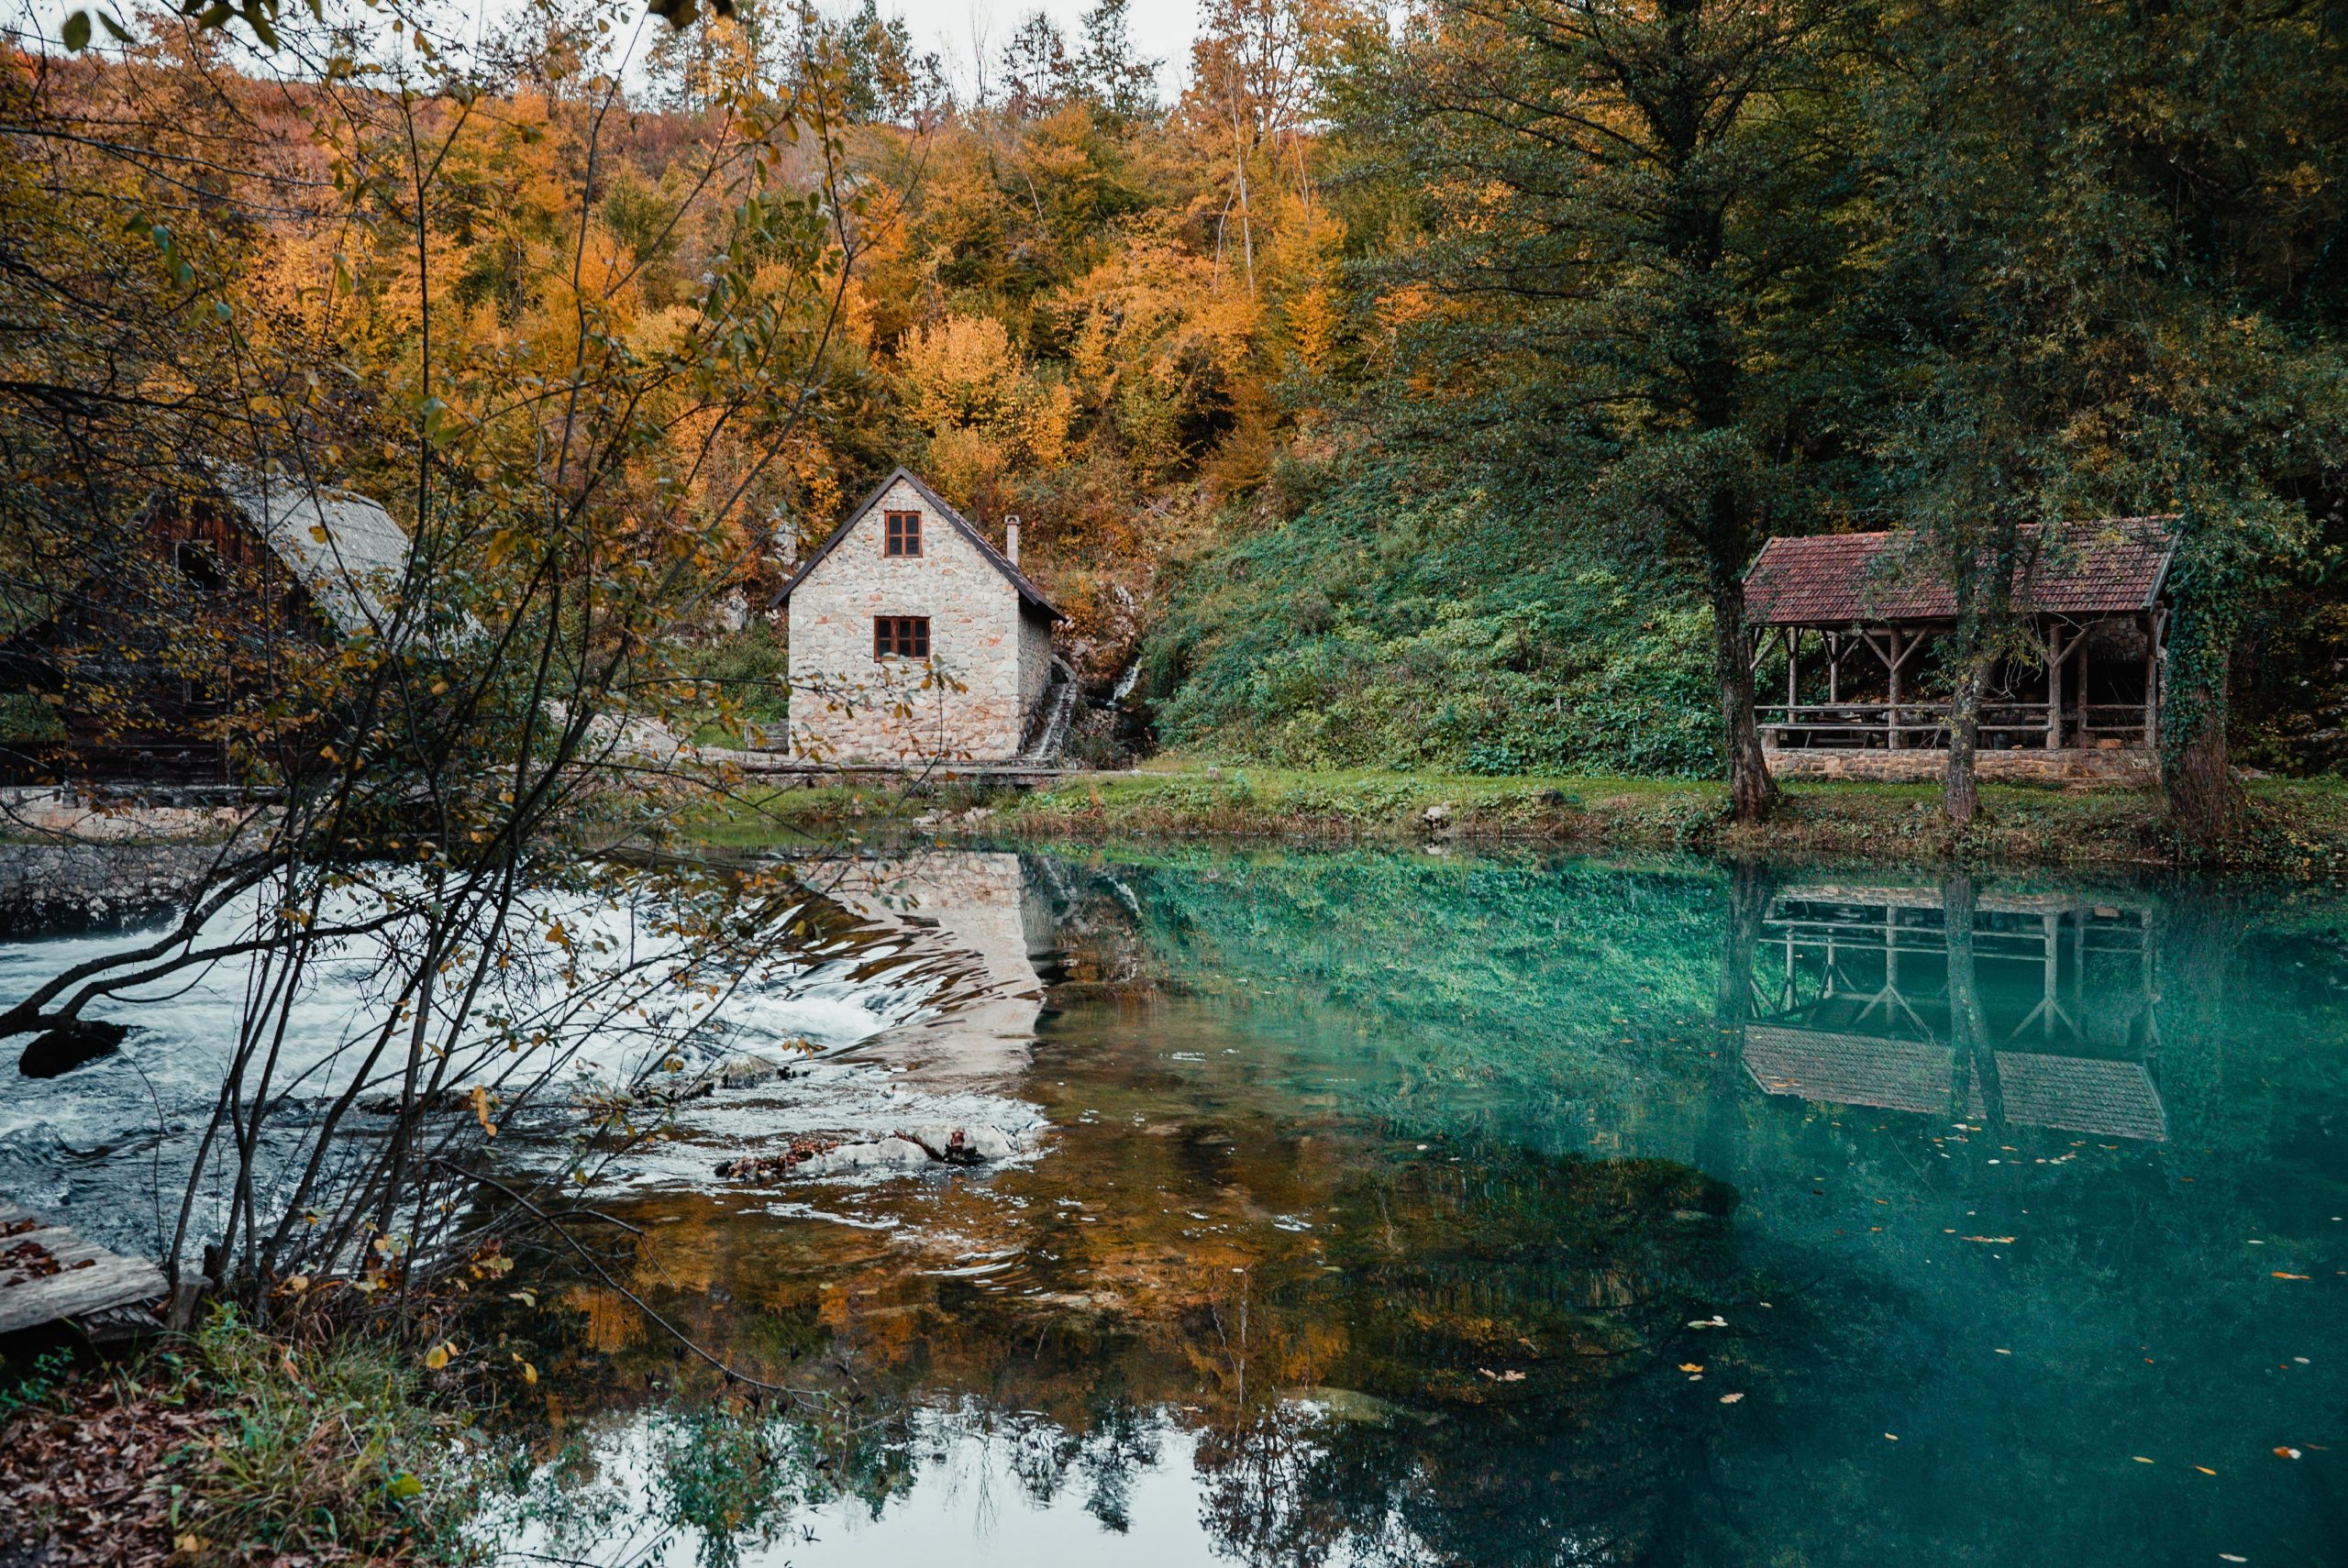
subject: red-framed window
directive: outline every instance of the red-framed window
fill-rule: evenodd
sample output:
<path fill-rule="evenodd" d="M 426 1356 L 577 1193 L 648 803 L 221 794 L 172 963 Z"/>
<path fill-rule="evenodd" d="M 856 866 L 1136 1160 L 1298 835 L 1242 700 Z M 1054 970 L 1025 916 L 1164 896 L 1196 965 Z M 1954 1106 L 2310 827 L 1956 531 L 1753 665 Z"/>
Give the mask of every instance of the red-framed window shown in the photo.
<path fill-rule="evenodd" d="M 875 616 L 874 621 L 874 656 L 877 659 L 900 658 L 925 658 L 929 657 L 929 618 L 925 616 Z"/>
<path fill-rule="evenodd" d="M 921 540 L 922 513 L 918 511 L 892 511 L 884 513 L 885 545 L 883 553 L 888 557 L 917 557 L 922 554 Z"/>

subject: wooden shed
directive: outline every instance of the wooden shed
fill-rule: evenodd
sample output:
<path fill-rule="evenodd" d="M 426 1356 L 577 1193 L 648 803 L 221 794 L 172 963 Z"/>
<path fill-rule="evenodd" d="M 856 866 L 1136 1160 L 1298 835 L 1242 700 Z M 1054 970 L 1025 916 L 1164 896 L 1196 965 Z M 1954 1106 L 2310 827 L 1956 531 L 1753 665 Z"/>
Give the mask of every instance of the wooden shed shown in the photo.
<path fill-rule="evenodd" d="M 223 723 L 239 696 L 269 686 L 276 661 L 389 628 L 410 558 L 408 536 L 381 505 L 363 497 L 223 469 L 201 489 L 156 496 L 116 546 L 91 562 L 84 579 L 0 644 L 0 693 L 38 701 L 51 717 L 47 734 L 0 738 L 0 783 L 95 782 L 116 785 L 198 785 L 233 782 L 235 767 Z"/>
<path fill-rule="evenodd" d="M 1744 581 L 1756 666 L 1777 652 L 1785 656 L 1781 687 L 1756 699 L 1756 717 L 1775 767 L 1800 773 L 1799 755 L 1941 750 L 1948 744 L 1949 699 L 1935 667 L 1936 647 L 1955 629 L 1955 598 L 1944 574 L 1925 568 L 1916 536 L 1888 532 L 1769 539 Z M 2149 515 L 2023 530 L 2012 596 L 2032 651 L 1993 668 L 1978 728 L 1988 772 L 1999 754 L 2132 752 L 2146 757 L 2158 744 L 2167 576 L 2176 544 L 2176 519 Z"/>

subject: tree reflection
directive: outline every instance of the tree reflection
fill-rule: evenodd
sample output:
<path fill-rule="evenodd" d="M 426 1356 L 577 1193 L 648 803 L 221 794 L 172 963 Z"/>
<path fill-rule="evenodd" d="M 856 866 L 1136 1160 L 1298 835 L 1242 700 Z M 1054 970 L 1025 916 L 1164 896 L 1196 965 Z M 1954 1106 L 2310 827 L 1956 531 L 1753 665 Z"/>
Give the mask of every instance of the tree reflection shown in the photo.
<path fill-rule="evenodd" d="M 1197 1451 L 1213 1531 L 1234 1557 L 1252 1564 L 1613 1562 L 1637 1553 L 1703 1468 L 1689 1456 L 1706 1423 L 1672 1416 L 1717 1401 L 1674 1367 L 1689 1348 L 1688 1320 L 1749 1297 L 1722 1238 L 1734 1195 L 1696 1171 L 1660 1161 L 1595 1162 L 1497 1148 L 1379 1172 L 1341 1190 L 1326 1263 L 1281 1272 L 1210 1311 L 1210 1329 L 1235 1364 L 1229 1406 Z M 1733 1338 L 1715 1331 L 1703 1349 L 1717 1366 L 1744 1356 Z M 1317 1380 L 1301 1397 L 1263 1385 L 1309 1373 Z"/>

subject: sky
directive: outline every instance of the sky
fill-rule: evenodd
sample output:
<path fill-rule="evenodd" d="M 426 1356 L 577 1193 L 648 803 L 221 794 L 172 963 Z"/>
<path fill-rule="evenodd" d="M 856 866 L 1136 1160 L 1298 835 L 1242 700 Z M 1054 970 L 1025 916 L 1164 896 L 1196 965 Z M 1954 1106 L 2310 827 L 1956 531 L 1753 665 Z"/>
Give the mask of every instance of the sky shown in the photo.
<path fill-rule="evenodd" d="M 903 17 L 920 49 L 936 50 L 958 89 L 968 90 L 973 83 L 974 39 L 980 40 L 991 66 L 1012 30 L 1033 10 L 1050 14 L 1073 41 L 1081 17 L 1093 0 L 879 0 L 882 16 Z M 1130 36 L 1142 57 L 1158 61 L 1160 95 L 1171 101 L 1186 80 L 1191 43 L 1196 29 L 1199 0 L 1133 0 L 1128 13 Z M 60 18 L 91 0 L 0 0 L 0 16 L 25 33 L 54 39 Z M 455 0 L 449 10 L 492 25 L 513 9 L 513 0 Z M 817 0 L 824 9 L 837 12 L 849 9 L 856 0 Z M 122 13 L 133 11 L 138 0 L 114 0 L 114 8 Z"/>
<path fill-rule="evenodd" d="M 984 38 L 989 60 L 998 56 L 1010 32 L 1032 11 L 1042 10 L 1052 16 L 1072 40 L 1077 35 L 1080 17 L 1092 0 L 879 0 L 881 14 L 903 18 L 920 47 L 938 50 L 958 86 L 968 87 L 971 80 L 974 34 Z M 1140 54 L 1159 63 L 1159 91 L 1170 99 L 1187 77 L 1191 43 L 1197 27 L 1197 0 L 1134 0 L 1129 9 L 1129 31 Z"/>

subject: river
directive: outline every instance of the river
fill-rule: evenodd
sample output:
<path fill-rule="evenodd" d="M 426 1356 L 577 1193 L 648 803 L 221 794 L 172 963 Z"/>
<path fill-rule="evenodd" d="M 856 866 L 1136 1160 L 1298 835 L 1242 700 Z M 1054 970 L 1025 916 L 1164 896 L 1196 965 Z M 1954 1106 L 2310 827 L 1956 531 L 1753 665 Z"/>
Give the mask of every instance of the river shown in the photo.
<path fill-rule="evenodd" d="M 522 1460 L 487 1523 L 516 1562 L 1305 1564 L 2338 1562 L 2348 1550 L 2348 898 L 2325 889 L 1356 851 L 1259 852 L 937 854 L 902 870 L 900 896 L 854 911 L 920 953 L 958 956 L 957 985 L 898 995 L 899 964 L 800 971 L 759 1003 L 772 1032 L 803 997 L 842 1045 L 810 1076 L 698 1101 L 672 1141 L 608 1175 L 597 1200 L 632 1226 L 609 1280 L 550 1259 L 533 1300 L 484 1311 L 474 1338 L 539 1372 L 495 1423 Z M 994 1167 L 734 1182 L 714 1163 L 825 1125 L 867 1129 L 942 1107 L 1042 1130 L 1033 1152 Z M 825 1395 L 814 1411 L 753 1399 L 683 1355 L 646 1308 L 743 1372 Z"/>

